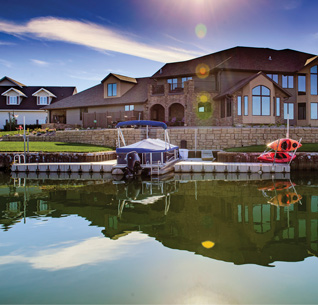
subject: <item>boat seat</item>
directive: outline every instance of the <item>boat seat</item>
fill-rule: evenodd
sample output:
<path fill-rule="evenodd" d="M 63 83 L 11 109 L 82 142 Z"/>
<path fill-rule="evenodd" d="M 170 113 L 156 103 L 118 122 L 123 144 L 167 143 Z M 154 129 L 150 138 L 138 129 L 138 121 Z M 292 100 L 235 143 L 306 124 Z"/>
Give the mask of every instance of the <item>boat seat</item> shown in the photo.
<path fill-rule="evenodd" d="M 202 161 L 214 161 L 216 159 L 213 155 L 213 151 L 211 150 L 202 150 L 201 153 L 201 157 Z"/>

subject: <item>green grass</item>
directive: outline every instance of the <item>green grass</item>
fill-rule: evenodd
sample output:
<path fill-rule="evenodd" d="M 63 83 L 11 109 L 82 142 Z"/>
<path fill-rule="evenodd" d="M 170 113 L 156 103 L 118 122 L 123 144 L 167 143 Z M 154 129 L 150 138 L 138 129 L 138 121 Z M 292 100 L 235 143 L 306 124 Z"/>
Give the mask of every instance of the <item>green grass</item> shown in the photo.
<path fill-rule="evenodd" d="M 77 152 L 81 153 L 96 152 L 109 151 L 113 150 L 112 148 L 100 146 L 96 146 L 87 144 L 72 143 L 54 142 L 29 142 L 29 151 L 32 152 Z M 5 152 L 20 152 L 24 151 L 24 142 L 12 142 L 0 141 L 0 151 Z"/>
<path fill-rule="evenodd" d="M 14 131 L 0 131 L 0 137 L 7 135 L 15 135 L 21 133 L 19 134 L 23 134 L 23 131 L 20 131 L 20 132 L 16 130 Z"/>
<path fill-rule="evenodd" d="M 231 148 L 225 149 L 225 151 L 230 152 L 262 152 L 266 149 L 266 145 L 255 145 L 253 146 L 241 147 Z M 303 143 L 301 148 L 296 151 L 300 152 L 318 152 L 318 143 Z"/>

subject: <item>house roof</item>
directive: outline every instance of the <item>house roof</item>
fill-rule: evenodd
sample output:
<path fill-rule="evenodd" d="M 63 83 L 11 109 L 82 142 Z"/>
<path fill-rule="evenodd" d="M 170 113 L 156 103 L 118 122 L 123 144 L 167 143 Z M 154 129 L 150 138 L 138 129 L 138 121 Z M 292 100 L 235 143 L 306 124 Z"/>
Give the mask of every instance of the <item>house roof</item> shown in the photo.
<path fill-rule="evenodd" d="M 1 80 L 0 78 L 0 83 L 5 80 L 7 80 L 12 83 L 12 84 L 17 86 L 21 88 L 27 86 L 13 79 L 6 76 L 4 76 Z"/>
<path fill-rule="evenodd" d="M 42 88 L 44 88 L 56 96 L 57 97 L 52 100 L 52 104 L 66 97 L 73 95 L 76 90 L 76 87 L 63 87 L 41 86 L 26 86 L 18 90 L 28 97 L 23 98 L 19 105 L 6 105 L 6 97 L 1 95 L 11 87 L 7 86 L 0 86 L 0 110 L 12 109 L 21 110 L 36 110 L 43 109 L 43 105 L 37 105 L 37 98 L 31 95 L 36 92 Z"/>
<path fill-rule="evenodd" d="M 102 83 L 64 99 L 56 103 L 44 107 L 44 109 L 64 109 L 69 108 L 90 107 L 107 106 L 111 105 L 134 104 L 138 104 L 143 103 L 147 101 L 148 85 L 153 81 L 149 78 L 136 78 L 137 84 L 127 91 L 123 96 L 119 97 L 108 98 L 104 98 L 104 86 Z"/>
<path fill-rule="evenodd" d="M 155 78 L 179 76 L 195 75 L 195 69 L 200 64 L 206 64 L 212 70 L 225 69 L 229 70 L 260 71 L 275 73 L 279 72 L 292 73 L 296 72 L 303 68 L 308 60 L 316 56 L 317 55 L 297 51 L 289 49 L 277 50 L 266 48 L 238 47 L 228 49 L 196 58 L 191 60 L 166 64 L 151 77 Z"/>
<path fill-rule="evenodd" d="M 42 88 L 36 91 L 36 92 L 32 94 L 32 96 L 36 96 L 42 91 L 44 91 L 47 95 L 51 97 L 55 97 L 56 99 L 56 97 L 53 93 L 48 90 L 44 88 Z"/>
<path fill-rule="evenodd" d="M 246 85 L 251 81 L 261 75 L 263 76 L 272 82 L 276 88 L 277 87 L 279 89 L 289 97 L 292 96 L 291 94 L 274 81 L 261 71 L 259 72 L 254 74 L 246 78 L 241 80 L 231 87 L 214 97 L 214 100 L 217 100 L 225 97 L 225 96 L 234 94 L 234 93 L 242 88 Z"/>
<path fill-rule="evenodd" d="M 133 83 L 137 83 L 137 80 L 134 78 L 129 77 L 117 74 L 111 73 L 110 73 L 100 82 L 103 83 L 111 76 L 112 76 L 116 78 L 121 81 Z"/>
<path fill-rule="evenodd" d="M 7 96 L 7 95 L 10 91 L 14 91 L 20 96 L 27 97 L 24 93 L 19 90 L 15 88 L 12 88 L 11 86 L 11 88 L 2 93 L 1 95 L 6 96 Z"/>

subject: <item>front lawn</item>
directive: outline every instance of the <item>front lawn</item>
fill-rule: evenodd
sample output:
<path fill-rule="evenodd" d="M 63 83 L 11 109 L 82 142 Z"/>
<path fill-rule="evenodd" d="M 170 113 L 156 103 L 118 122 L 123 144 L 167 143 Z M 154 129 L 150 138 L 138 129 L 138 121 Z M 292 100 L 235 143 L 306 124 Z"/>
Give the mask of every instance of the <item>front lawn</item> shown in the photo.
<path fill-rule="evenodd" d="M 32 152 L 76 152 L 80 153 L 97 152 L 111 151 L 114 149 L 107 147 L 101 146 L 97 146 L 86 144 L 75 143 L 53 142 L 29 142 L 29 151 Z M 0 141 L 0 151 L 5 152 L 24 152 L 24 142 L 14 142 Z"/>
<path fill-rule="evenodd" d="M 253 145 L 255 146 L 239 147 L 225 149 L 225 151 L 230 152 L 262 152 L 266 149 L 266 145 Z M 298 149 L 297 152 L 318 152 L 318 143 L 303 143 L 301 148 Z"/>

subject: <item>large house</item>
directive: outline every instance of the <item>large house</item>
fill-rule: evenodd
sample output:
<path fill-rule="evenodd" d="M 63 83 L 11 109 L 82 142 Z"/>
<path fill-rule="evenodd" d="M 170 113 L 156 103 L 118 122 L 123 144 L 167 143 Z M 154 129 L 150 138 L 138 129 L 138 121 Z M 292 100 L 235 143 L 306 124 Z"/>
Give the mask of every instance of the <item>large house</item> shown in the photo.
<path fill-rule="evenodd" d="M 292 125 L 307 126 L 318 126 L 318 62 L 317 55 L 300 52 L 288 49 L 278 50 L 266 48 L 236 47 L 190 60 L 166 64 L 153 75 L 147 78 L 132 78 L 111 73 L 96 86 L 44 108 L 50 112 L 50 122 L 54 122 L 55 116 L 64 115 L 68 124 L 79 124 L 85 127 L 89 126 L 104 127 L 109 126 L 110 122 L 114 122 L 138 118 L 164 121 L 172 125 L 205 126 L 225 125 L 223 126 L 265 124 L 280 124 L 285 123 L 288 117 Z"/>
<path fill-rule="evenodd" d="M 45 106 L 51 105 L 65 98 L 77 93 L 76 87 L 64 87 L 42 86 L 27 86 L 9 77 L 5 76 L 0 81 L 0 129 L 3 129 L 7 123 L 14 123 L 22 126 L 24 120 L 26 125 L 35 124 L 43 124 L 47 122 L 47 118 L 48 112 L 42 108 Z M 61 123 L 65 123 L 65 116 L 57 118 Z"/>

